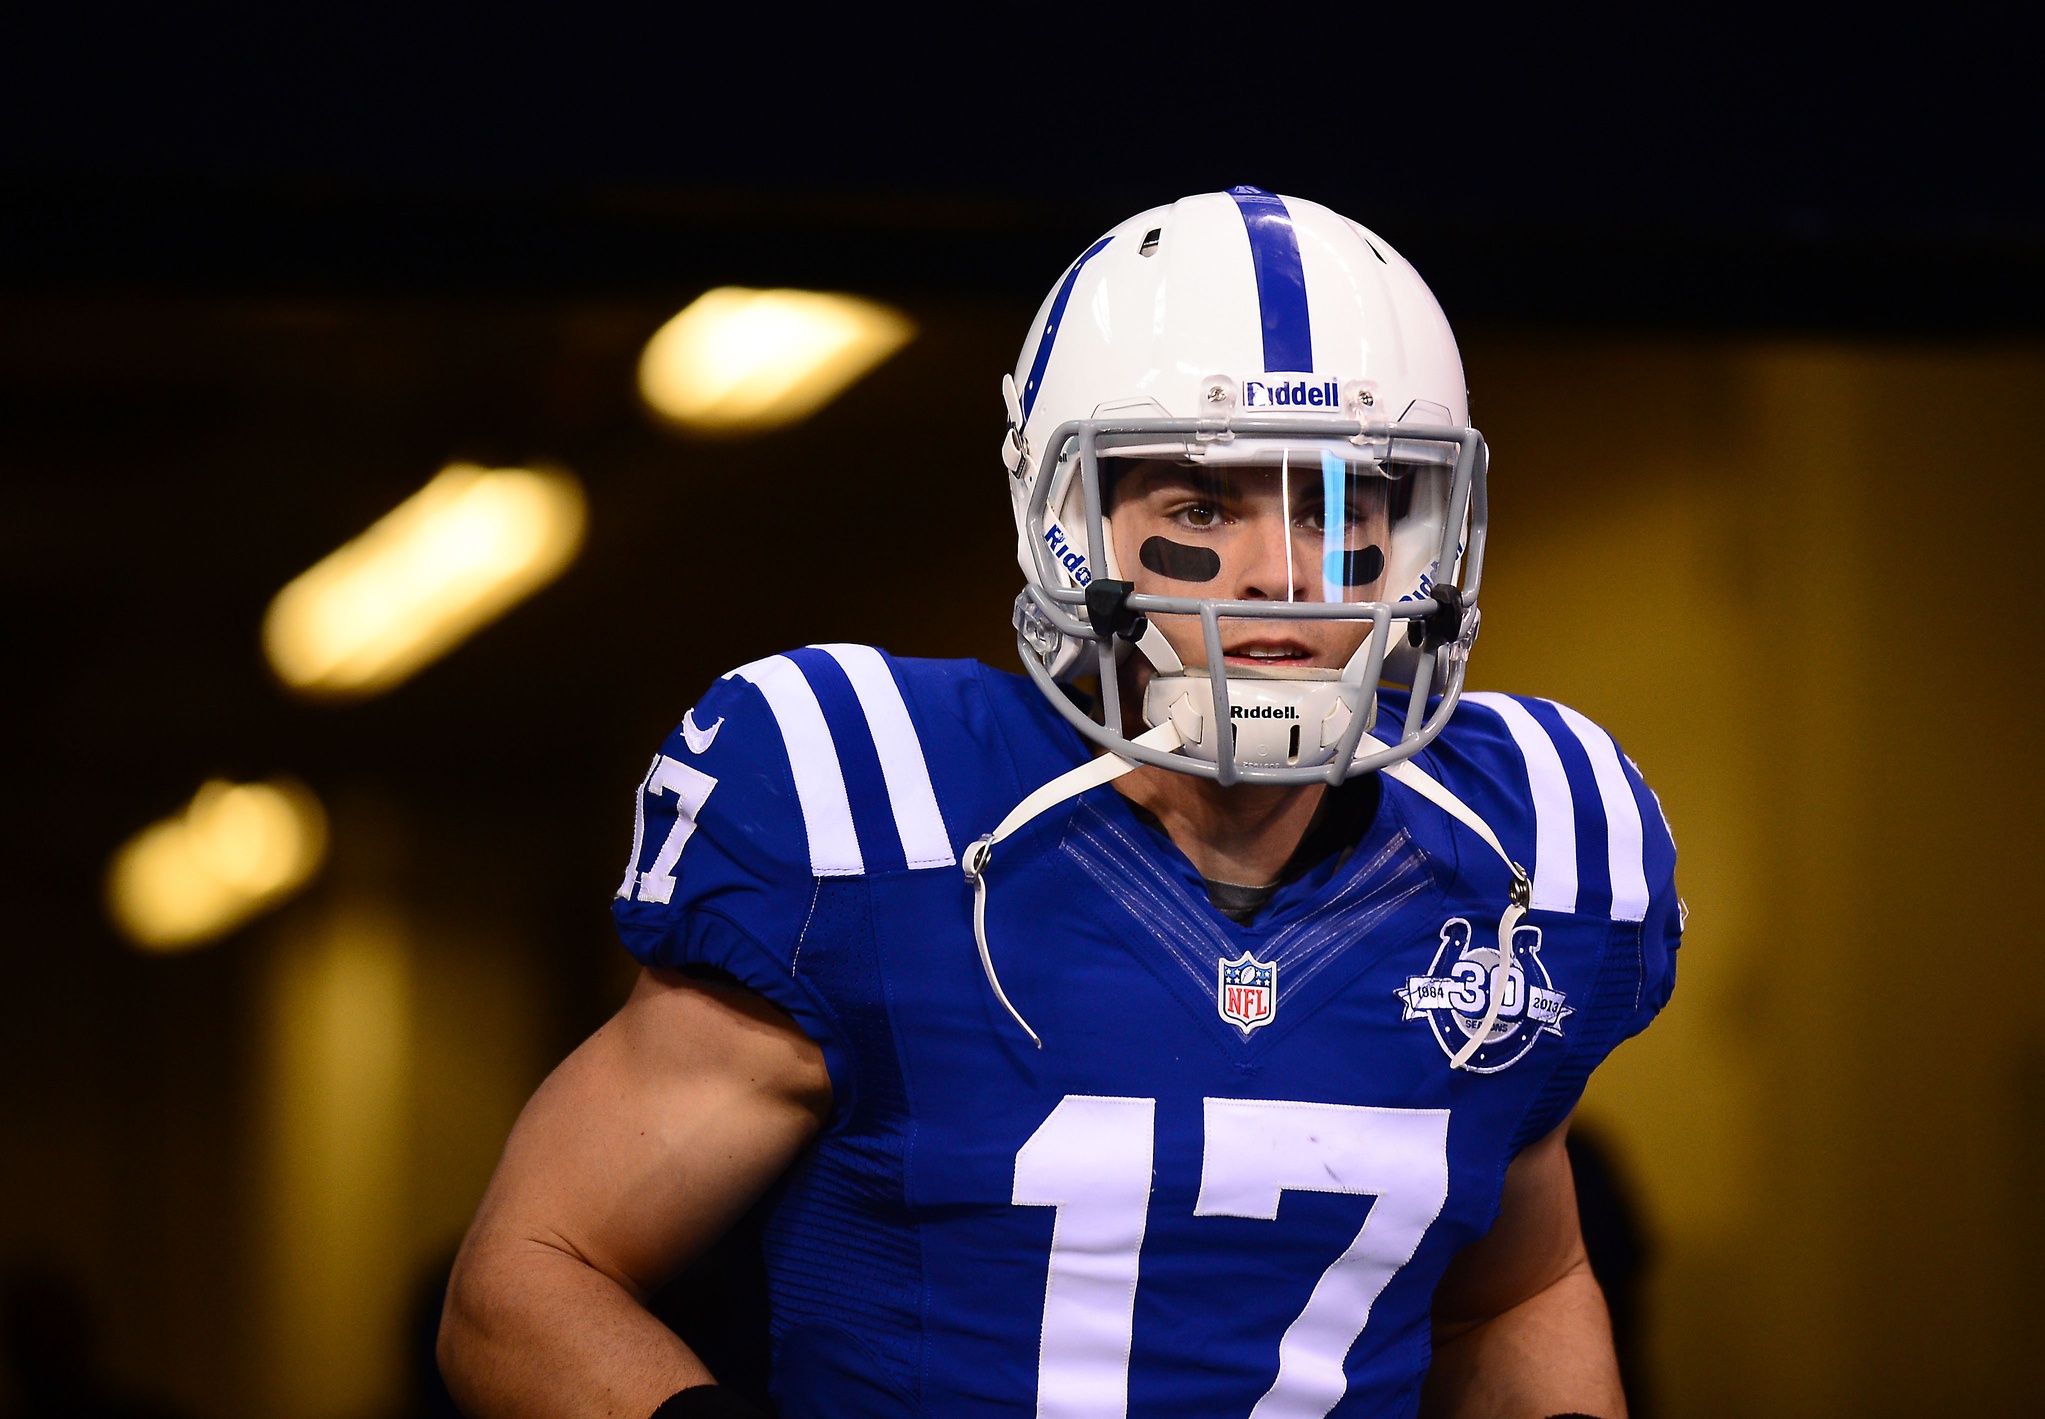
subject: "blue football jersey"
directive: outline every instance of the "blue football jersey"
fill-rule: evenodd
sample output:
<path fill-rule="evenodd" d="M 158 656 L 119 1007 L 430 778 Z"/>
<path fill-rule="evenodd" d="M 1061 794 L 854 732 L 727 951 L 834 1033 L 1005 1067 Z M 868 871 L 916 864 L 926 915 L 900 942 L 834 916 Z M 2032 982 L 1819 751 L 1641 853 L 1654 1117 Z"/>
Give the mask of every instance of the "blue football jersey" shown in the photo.
<path fill-rule="evenodd" d="M 1033 790 L 1092 752 L 1027 681 L 972 662 L 897 660 L 866 646 L 826 645 L 754 662 L 719 680 L 658 754 L 641 789 L 634 848 L 614 909 L 625 944 L 646 965 L 719 967 L 785 1008 L 822 1047 L 835 1093 L 829 1125 L 776 1192 L 766 1235 L 778 1405 L 787 1418 L 1029 1413 L 1060 1418 L 1412 1414 L 1430 1357 L 1430 1301 L 1446 1264 L 1494 1221 L 1507 1164 L 1573 1108 L 1592 1069 L 1668 1000 L 1680 928 L 1672 843 L 1656 800 L 1608 735 L 1572 710 L 1541 700 L 1472 693 L 1419 763 L 1482 816 L 1532 876 L 1532 904 L 1503 962 L 1497 933 L 1510 873 L 1470 829 L 1389 777 L 1363 840 L 1282 887 L 1248 927 L 1215 911 L 1192 864 L 1105 786 L 1043 814 L 998 849 L 988 870 L 987 941 L 1005 989 L 1044 1041 L 1038 1049 L 999 1005 L 981 971 L 960 853 Z M 1449 1059 L 1480 1028 L 1494 988 L 1505 996 L 1490 1034 L 1460 1070 Z"/>

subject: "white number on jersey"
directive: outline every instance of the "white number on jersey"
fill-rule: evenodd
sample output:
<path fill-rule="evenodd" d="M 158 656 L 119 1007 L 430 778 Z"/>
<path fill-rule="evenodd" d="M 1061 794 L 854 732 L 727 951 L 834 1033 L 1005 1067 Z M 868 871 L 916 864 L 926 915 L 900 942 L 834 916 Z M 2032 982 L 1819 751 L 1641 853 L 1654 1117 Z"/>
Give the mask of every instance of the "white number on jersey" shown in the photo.
<path fill-rule="evenodd" d="M 1304 1308 L 1278 1342 L 1278 1372 L 1250 1419 L 1322 1419 L 1346 1393 L 1345 1361 L 1386 1284 L 1410 1261 L 1448 1196 L 1447 1110 L 1413 1110 L 1302 1102 L 1206 1098 L 1202 1174 L 1194 1215 L 1275 1219 L 1285 1190 L 1371 1195 L 1375 1200 L 1355 1239 L 1323 1272 Z M 1155 1100 L 1072 1095 L 1064 1099 L 1017 1153 L 1012 1203 L 1057 1208 L 1044 1302 L 1036 1412 L 1040 1419 L 1124 1419 L 1128 1405 L 1128 1377 L 1138 1270 L 1152 1181 Z"/>
<path fill-rule="evenodd" d="M 1037 1408 L 1038 1419 L 1089 1419 L 1090 1415 L 1126 1415 L 1129 1361 L 1138 1264 L 1151 1191 L 1155 1103 L 1152 1099 L 1068 1095 L 1017 1153 L 1012 1201 L 1014 1205 L 1056 1207 L 1043 1314 Z"/>
<path fill-rule="evenodd" d="M 719 780 L 667 756 L 657 756 L 635 800 L 635 818 L 631 857 L 616 896 L 631 899 L 636 879 L 638 901 L 665 904 L 670 902 L 676 883 L 674 870 L 684 847 L 696 829 L 696 817 Z M 643 873 L 636 871 L 644 839 L 646 797 L 672 791 L 677 799 L 677 815 L 651 866 Z"/>
<path fill-rule="evenodd" d="M 1206 1098 L 1205 1121 L 1202 1180 L 1194 1215 L 1276 1219 L 1284 1190 L 1374 1195 L 1375 1200 L 1353 1242 L 1324 1270 L 1305 1307 L 1280 1340 L 1278 1373 L 1270 1388 L 1253 1409 L 1251 1419 L 1321 1419 L 1346 1393 L 1345 1358 L 1367 1323 L 1374 1302 L 1397 1271 L 1410 1261 L 1448 1196 L 1447 1110 L 1412 1110 L 1317 1103 Z"/>

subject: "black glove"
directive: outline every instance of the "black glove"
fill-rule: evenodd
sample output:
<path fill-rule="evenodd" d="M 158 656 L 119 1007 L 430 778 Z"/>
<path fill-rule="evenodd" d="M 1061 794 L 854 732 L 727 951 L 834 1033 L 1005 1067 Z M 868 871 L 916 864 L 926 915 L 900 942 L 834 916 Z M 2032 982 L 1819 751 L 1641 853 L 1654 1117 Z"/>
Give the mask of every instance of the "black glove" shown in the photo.
<path fill-rule="evenodd" d="M 655 1410 L 649 1419 L 766 1419 L 765 1412 L 733 1391 L 716 1384 L 705 1384 L 684 1389 L 672 1395 Z"/>

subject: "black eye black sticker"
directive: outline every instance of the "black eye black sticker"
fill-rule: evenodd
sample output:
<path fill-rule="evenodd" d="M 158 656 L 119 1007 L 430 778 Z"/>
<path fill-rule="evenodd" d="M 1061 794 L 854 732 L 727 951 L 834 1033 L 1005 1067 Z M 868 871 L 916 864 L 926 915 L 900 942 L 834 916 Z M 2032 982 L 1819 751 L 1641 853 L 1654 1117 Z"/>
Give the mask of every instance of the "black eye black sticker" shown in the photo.
<path fill-rule="evenodd" d="M 1139 559 L 1145 568 L 1161 576 L 1184 582 L 1206 582 L 1218 577 L 1221 559 L 1212 549 L 1173 542 L 1161 536 L 1154 536 L 1144 541 L 1139 550 Z"/>
<path fill-rule="evenodd" d="M 1346 550 L 1340 554 L 1341 561 L 1339 583 L 1350 587 L 1367 585 L 1377 580 L 1385 568 L 1385 557 L 1382 549 L 1374 544 L 1362 548 Z"/>

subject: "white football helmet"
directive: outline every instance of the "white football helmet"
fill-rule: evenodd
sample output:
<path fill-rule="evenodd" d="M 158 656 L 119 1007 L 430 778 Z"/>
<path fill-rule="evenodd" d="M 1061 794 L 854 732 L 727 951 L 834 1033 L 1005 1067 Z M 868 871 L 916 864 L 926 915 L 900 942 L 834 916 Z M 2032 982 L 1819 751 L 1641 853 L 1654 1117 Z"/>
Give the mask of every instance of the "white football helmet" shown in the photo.
<path fill-rule="evenodd" d="M 1243 186 L 1135 215 L 1081 254 L 1046 299 L 1004 391 L 1010 421 L 1004 444 L 1026 585 L 1015 606 L 1018 647 L 1030 676 L 1080 732 L 1117 755 L 1229 783 L 1329 783 L 1404 760 L 1426 745 L 1454 711 L 1474 637 L 1486 525 L 1486 444 L 1469 422 L 1460 356 L 1445 317 L 1418 273 L 1378 236 L 1320 205 Z M 1204 487 L 1269 489 L 1284 555 L 1264 571 L 1230 563 L 1226 543 L 1115 531 L 1115 482 L 1134 472 Z M 1241 642 L 1241 623 L 1309 623 L 1368 623 L 1368 633 L 1340 670 L 1224 649 L 1224 625 Z M 1176 726 L 1177 750 L 1125 733 L 1117 674 L 1136 653 L 1156 670 L 1142 701 L 1147 724 Z M 1400 744 L 1387 746 L 1366 738 L 1387 668 L 1413 690 Z M 1081 711 L 1056 682 L 1098 673 L 1101 720 Z M 1178 629 L 1176 650 L 1156 618 Z"/>

